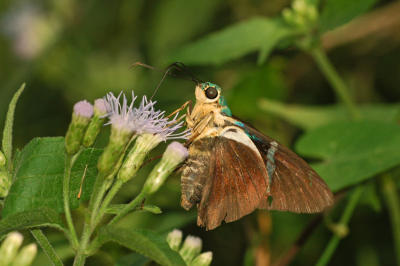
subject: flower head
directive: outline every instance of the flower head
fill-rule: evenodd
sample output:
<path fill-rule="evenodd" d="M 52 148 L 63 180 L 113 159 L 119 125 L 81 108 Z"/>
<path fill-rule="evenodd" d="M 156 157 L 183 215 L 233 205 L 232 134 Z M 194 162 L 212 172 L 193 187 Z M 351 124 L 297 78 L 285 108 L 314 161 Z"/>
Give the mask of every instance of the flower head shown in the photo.
<path fill-rule="evenodd" d="M 87 118 L 91 118 L 93 114 L 93 106 L 88 101 L 84 100 L 76 103 L 73 108 L 73 111 L 75 115 Z"/>
<path fill-rule="evenodd" d="M 138 107 L 133 106 L 136 99 L 132 91 L 132 100 L 129 106 L 125 94 L 121 93 L 116 97 L 111 93 L 107 94 L 105 100 L 107 103 L 107 116 L 109 119 L 109 123 L 113 126 L 123 126 L 133 131 L 137 134 L 158 134 L 164 142 L 169 139 L 187 138 L 189 134 L 188 130 L 176 133 L 182 126 L 183 122 L 177 122 L 178 113 L 171 119 L 165 116 L 165 111 L 161 111 L 154 108 L 156 101 L 148 100 L 146 96 L 143 97 Z M 122 103 L 119 101 L 122 96 Z"/>
<path fill-rule="evenodd" d="M 189 235 L 190 236 L 187 236 L 179 252 L 185 262 L 189 264 L 194 258 L 200 254 L 202 247 L 202 242 L 201 238 Z"/>
<path fill-rule="evenodd" d="M 107 102 L 102 98 L 98 99 L 96 99 L 94 103 L 94 111 L 95 115 L 101 116 L 105 116 L 107 113 Z"/>
<path fill-rule="evenodd" d="M 77 102 L 74 106 L 73 109 L 72 119 L 65 137 L 65 147 L 68 154 L 72 155 L 77 153 L 81 145 L 87 127 L 93 115 L 93 107 L 90 103 L 85 100 Z"/>
<path fill-rule="evenodd" d="M 179 251 L 179 248 L 182 241 L 182 231 L 177 229 L 172 230 L 167 236 L 167 243 L 169 244 L 170 248 L 176 251 Z"/>

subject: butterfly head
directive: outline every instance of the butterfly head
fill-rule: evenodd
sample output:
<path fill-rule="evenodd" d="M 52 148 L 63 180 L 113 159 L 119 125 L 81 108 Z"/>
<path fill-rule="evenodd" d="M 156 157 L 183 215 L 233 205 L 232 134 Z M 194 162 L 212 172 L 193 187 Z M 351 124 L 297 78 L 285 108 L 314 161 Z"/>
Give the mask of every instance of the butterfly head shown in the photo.
<path fill-rule="evenodd" d="M 195 93 L 196 97 L 196 102 L 200 103 L 201 104 L 209 104 L 221 109 L 222 112 L 226 115 L 230 116 L 232 115 L 230 110 L 226 103 L 225 98 L 221 95 L 222 91 L 221 87 L 213 83 L 209 82 L 201 82 L 203 83 L 199 83 L 196 87 Z"/>

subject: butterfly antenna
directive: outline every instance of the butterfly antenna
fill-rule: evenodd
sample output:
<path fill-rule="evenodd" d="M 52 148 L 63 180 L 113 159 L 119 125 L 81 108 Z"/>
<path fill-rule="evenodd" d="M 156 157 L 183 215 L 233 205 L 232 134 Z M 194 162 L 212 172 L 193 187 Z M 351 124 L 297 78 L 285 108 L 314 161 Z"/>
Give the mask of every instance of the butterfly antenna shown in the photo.
<path fill-rule="evenodd" d="M 152 96 L 151 96 L 150 100 L 152 100 L 155 95 L 168 75 L 174 76 L 178 76 L 176 75 L 171 71 L 176 70 L 190 77 L 191 78 L 189 79 L 197 84 L 204 82 L 197 78 L 196 78 L 192 71 L 184 64 L 181 62 L 176 62 L 171 64 L 164 70 L 138 61 L 132 64 L 130 68 L 134 68 L 138 66 L 164 73 L 163 76 L 154 91 Z M 181 77 L 181 78 L 189 80 L 185 77 Z"/>

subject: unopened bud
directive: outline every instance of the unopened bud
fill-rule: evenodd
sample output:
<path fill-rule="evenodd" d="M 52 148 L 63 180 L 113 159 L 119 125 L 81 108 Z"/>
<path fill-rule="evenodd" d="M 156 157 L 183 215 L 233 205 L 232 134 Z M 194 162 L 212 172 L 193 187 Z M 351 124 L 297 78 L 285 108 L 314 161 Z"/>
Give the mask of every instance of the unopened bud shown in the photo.
<path fill-rule="evenodd" d="M 87 127 L 93 114 L 93 106 L 89 102 L 85 101 L 80 101 L 74 105 L 74 110 L 72 116 L 72 120 L 67 131 L 65 139 L 65 145 L 67 153 L 71 155 L 76 154 L 79 150 Z"/>
<path fill-rule="evenodd" d="M 184 242 L 182 247 L 179 252 L 184 261 L 188 264 L 190 264 L 196 256 L 200 254 L 202 247 L 202 242 L 201 238 L 192 236 L 188 235 L 190 236 L 187 236 Z"/>
<path fill-rule="evenodd" d="M 139 136 L 136 141 L 134 146 L 129 152 L 118 174 L 118 178 L 126 182 L 132 178 L 137 172 L 141 166 L 147 154 L 159 144 L 163 140 L 160 136 L 156 134 L 150 134 L 146 133 Z"/>
<path fill-rule="evenodd" d="M 0 250 L 0 257 L 2 264 L 3 265 L 7 265 L 11 263 L 15 257 L 21 244 L 22 244 L 23 238 L 22 234 L 21 234 L 17 232 L 12 232 L 8 234 L 8 235 L 1 245 Z"/>
<path fill-rule="evenodd" d="M 329 227 L 333 233 L 337 235 L 339 238 L 343 238 L 347 236 L 349 232 L 349 229 L 347 225 L 338 223 L 340 224 L 333 224 L 329 225 Z"/>
<path fill-rule="evenodd" d="M 0 153 L 0 170 L 2 167 L 3 169 L 6 164 L 6 158 L 3 152 L 1 150 Z"/>
<path fill-rule="evenodd" d="M 12 183 L 11 180 L 11 178 L 7 171 L 5 170 L 0 169 L 0 198 L 5 198 L 8 194 L 8 192 Z"/>
<path fill-rule="evenodd" d="M 23 247 L 14 260 L 12 264 L 14 266 L 30 266 L 33 261 L 37 253 L 37 248 L 36 244 L 30 244 L 24 247 Z"/>
<path fill-rule="evenodd" d="M 210 252 L 206 252 L 202 253 L 199 255 L 191 262 L 190 266 L 209 266 L 211 264 L 212 260 L 212 252 L 208 251 Z"/>
<path fill-rule="evenodd" d="M 146 181 L 142 189 L 147 193 L 151 194 L 157 191 L 165 181 L 166 179 L 177 166 L 186 159 L 188 155 L 188 151 L 186 147 L 184 147 L 181 143 L 177 142 L 172 142 L 167 148 L 162 157 L 160 161 L 153 169 Z"/>
<path fill-rule="evenodd" d="M 178 252 L 179 250 L 180 245 L 182 241 L 182 231 L 177 229 L 172 230 L 167 236 L 167 242 L 172 250 L 174 250 Z"/>
<path fill-rule="evenodd" d="M 113 176 L 109 175 L 114 169 L 118 163 L 121 159 L 121 157 L 125 151 L 126 146 L 129 142 L 133 135 L 133 131 L 129 127 L 125 127 L 123 122 L 121 119 L 121 123 L 116 123 L 112 124 L 110 137 L 108 145 L 105 148 L 98 161 L 98 169 L 100 173 L 104 176 Z"/>
<path fill-rule="evenodd" d="M 307 7 L 307 3 L 303 0 L 296 0 L 292 3 L 292 7 L 294 11 L 300 15 L 305 15 L 307 11 L 308 5 Z"/>
<path fill-rule="evenodd" d="M 103 99 L 97 99 L 95 100 L 94 109 L 94 115 L 89 124 L 86 130 L 86 132 L 83 141 L 83 146 L 87 147 L 91 147 L 94 143 L 103 125 L 105 120 L 105 116 L 107 113 L 107 104 L 105 100 Z"/>

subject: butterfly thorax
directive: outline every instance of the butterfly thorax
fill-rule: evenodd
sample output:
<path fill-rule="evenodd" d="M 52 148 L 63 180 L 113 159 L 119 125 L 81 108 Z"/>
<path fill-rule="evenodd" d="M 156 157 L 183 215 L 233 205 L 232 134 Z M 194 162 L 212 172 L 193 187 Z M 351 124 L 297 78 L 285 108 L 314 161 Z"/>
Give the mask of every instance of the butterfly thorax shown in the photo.
<path fill-rule="evenodd" d="M 187 125 L 192 131 L 193 140 L 205 137 L 210 137 L 217 136 L 223 128 L 229 123 L 231 112 L 229 108 L 226 104 L 225 99 L 220 95 L 221 89 L 219 86 L 209 82 L 208 82 L 197 85 L 195 92 L 196 98 L 196 103 L 192 111 L 188 113 L 186 119 Z M 210 91 L 211 88 L 215 94 L 216 99 L 209 99 L 214 96 L 206 93 Z"/>

